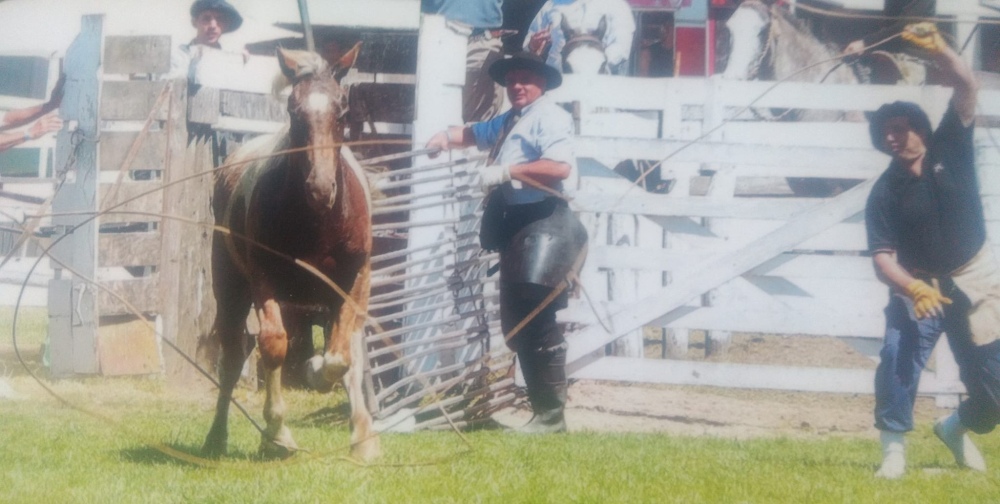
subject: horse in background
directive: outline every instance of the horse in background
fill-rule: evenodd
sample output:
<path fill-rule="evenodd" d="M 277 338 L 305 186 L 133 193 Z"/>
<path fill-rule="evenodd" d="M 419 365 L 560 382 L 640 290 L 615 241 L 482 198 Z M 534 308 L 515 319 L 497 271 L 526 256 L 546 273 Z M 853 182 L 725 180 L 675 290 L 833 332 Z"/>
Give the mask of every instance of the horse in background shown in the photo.
<path fill-rule="evenodd" d="M 770 6 L 759 0 L 744 0 L 725 23 L 729 34 L 729 54 L 723 78 L 734 80 L 782 80 L 787 78 L 792 81 L 845 84 L 858 84 L 859 80 L 851 67 L 839 62 L 840 51 L 836 45 L 819 40 L 802 21 L 795 17 L 784 7 L 776 3 Z M 829 122 L 841 121 L 863 121 L 863 114 L 858 111 L 752 109 L 753 114 L 764 120 Z M 793 177 L 786 180 L 795 195 L 824 197 L 837 194 L 857 184 L 855 180 Z M 801 70 L 822 60 L 829 63 Z"/>
<path fill-rule="evenodd" d="M 593 32 L 571 25 L 566 16 L 563 16 L 560 26 L 565 40 L 562 50 L 563 72 L 569 73 L 589 75 L 606 74 L 610 73 L 607 57 L 605 53 L 603 40 L 607 29 L 607 19 L 602 16 L 597 27 Z"/>
<path fill-rule="evenodd" d="M 729 34 L 729 54 L 723 78 L 733 80 L 781 80 L 787 78 L 792 81 L 843 84 L 857 84 L 859 80 L 850 65 L 839 64 L 840 51 L 836 45 L 818 39 L 802 21 L 795 17 L 784 7 L 776 3 L 770 6 L 759 0 L 744 0 L 725 23 Z M 786 114 L 785 120 L 816 121 L 828 121 L 849 118 L 847 113 L 832 111 L 804 110 Z M 818 65 L 799 72 L 803 68 L 821 61 L 829 61 L 828 65 Z"/>
<path fill-rule="evenodd" d="M 258 342 L 265 379 L 266 400 L 263 413 L 267 424 L 262 435 L 261 452 L 271 456 L 287 456 L 298 448 L 285 422 L 286 409 L 281 386 L 282 371 L 292 338 L 311 338 L 311 322 L 318 322 L 327 329 L 325 349 L 316 369 L 328 384 L 343 378 L 351 409 L 351 451 L 354 456 L 365 461 L 376 457 L 381 450 L 362 391 L 364 359 L 363 336 L 370 286 L 372 240 L 370 195 L 365 175 L 345 160 L 339 145 L 345 132 L 341 120 L 347 106 L 347 95 L 338 82 L 353 64 L 361 47 L 359 43 L 331 68 L 317 53 L 278 49 L 280 69 L 292 86 L 288 102 L 290 125 L 276 135 L 256 138 L 232 155 L 215 180 L 213 207 L 217 225 L 228 228 L 233 234 L 215 233 L 213 245 L 213 287 L 218 306 L 214 329 L 222 344 L 220 387 L 215 417 L 202 450 L 211 456 L 226 453 L 228 407 L 245 359 L 245 321 L 252 304 L 261 323 Z M 291 258 L 307 264 L 333 281 L 351 300 L 346 300 L 320 278 L 293 262 Z M 290 149 L 302 149 L 273 156 L 269 154 Z"/>

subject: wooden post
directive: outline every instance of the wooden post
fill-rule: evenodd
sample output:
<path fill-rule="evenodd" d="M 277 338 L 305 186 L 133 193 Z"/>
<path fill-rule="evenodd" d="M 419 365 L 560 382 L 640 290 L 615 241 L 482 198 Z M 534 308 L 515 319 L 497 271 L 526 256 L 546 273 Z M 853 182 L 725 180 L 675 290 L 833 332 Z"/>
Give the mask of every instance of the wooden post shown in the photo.
<path fill-rule="evenodd" d="M 162 225 L 161 267 L 160 271 L 163 335 L 208 370 L 213 370 L 218 356 L 218 343 L 210 335 L 215 312 L 211 273 L 211 245 L 213 232 L 206 227 L 164 218 Z M 170 106 L 168 155 L 165 160 L 164 173 L 163 213 L 206 224 L 213 223 L 210 201 L 214 166 L 213 135 L 198 135 L 189 138 L 187 123 L 187 86 L 185 80 L 175 80 Z M 167 378 L 177 383 L 186 383 L 198 376 L 197 372 L 174 352 L 164 351 Z M 203 174 L 175 185 L 169 184 L 196 174 Z"/>
<path fill-rule="evenodd" d="M 96 352 L 97 312 L 96 288 L 87 283 L 97 276 L 97 223 L 92 220 L 86 223 L 87 215 L 66 215 L 51 218 L 53 225 L 62 239 L 51 251 L 53 258 L 72 268 L 81 276 L 66 277 L 67 273 L 54 263 L 55 275 L 49 286 L 49 334 L 51 353 L 51 372 L 54 377 L 67 377 L 79 374 L 93 374 L 99 371 Z M 98 78 L 102 52 L 102 15 L 89 15 L 82 18 L 80 33 L 67 51 L 64 68 L 66 79 L 61 115 L 65 121 L 76 121 L 76 132 L 64 131 L 58 133 L 55 172 L 66 170 L 64 183 L 53 199 L 53 213 L 97 211 L 97 156 L 99 85 Z"/>
<path fill-rule="evenodd" d="M 433 134 L 450 126 L 461 124 L 461 98 L 465 77 L 466 34 L 458 33 L 440 16 L 424 15 L 422 19 L 418 42 L 418 60 L 416 72 L 415 119 L 413 125 L 413 145 L 422 147 Z M 415 249 L 443 242 L 445 236 L 452 233 L 446 225 L 410 229 L 408 247 Z M 441 360 L 450 360 L 452 354 L 435 353 L 406 366 L 405 374 L 417 374 L 437 366 Z M 450 216 L 444 207 L 440 206 L 411 211 L 410 220 L 415 222 L 440 220 Z M 416 184 L 411 189 L 412 193 L 440 191 L 451 185 L 452 181 L 436 181 Z M 442 311 L 409 316 L 404 319 L 404 327 L 443 318 Z M 428 338 L 441 332 L 443 326 L 411 331 L 402 337 L 405 341 Z M 407 288 L 442 280 L 440 275 L 424 275 L 406 282 Z M 407 310 L 441 301 L 451 294 L 436 297 L 407 304 Z M 409 255 L 411 261 L 419 260 L 439 251 L 427 248 Z M 413 166 L 422 166 L 435 162 L 425 156 L 413 159 Z M 418 272 L 426 268 L 420 265 L 412 267 L 412 272 Z M 444 243 L 442 250 L 453 247 Z"/>
<path fill-rule="evenodd" d="M 732 201 L 735 191 L 735 182 L 734 167 L 730 165 L 715 166 L 710 188 L 707 195 L 711 201 Z M 704 126 L 706 130 L 715 128 L 724 121 L 725 108 L 719 88 L 720 84 L 719 76 L 711 80 L 709 99 L 705 105 L 706 112 Z M 727 331 L 705 331 L 705 353 L 706 357 L 714 355 L 723 356 L 727 353 L 731 340 L 731 333 Z M 709 307 L 716 303 L 716 299 L 723 294 L 716 290 L 703 293 L 701 305 Z M 717 227 L 713 225 L 711 218 L 703 218 L 702 223 L 705 227 L 714 232 L 718 231 Z M 711 139 L 716 141 L 721 140 L 721 131 L 717 131 L 712 134 Z"/>

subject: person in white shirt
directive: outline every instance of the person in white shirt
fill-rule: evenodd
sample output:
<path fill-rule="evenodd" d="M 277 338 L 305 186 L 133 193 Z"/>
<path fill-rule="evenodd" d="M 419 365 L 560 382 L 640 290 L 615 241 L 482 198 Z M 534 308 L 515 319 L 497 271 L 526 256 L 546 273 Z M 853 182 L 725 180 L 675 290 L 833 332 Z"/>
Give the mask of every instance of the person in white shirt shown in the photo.
<path fill-rule="evenodd" d="M 628 3 L 624 0 L 548 0 L 541 8 L 530 25 L 524 41 L 524 49 L 544 57 L 549 65 L 565 71 L 562 53 L 567 41 L 567 35 L 563 30 L 563 21 L 577 32 L 599 33 L 602 22 L 605 26 L 601 39 L 607 62 L 609 73 L 616 75 L 623 75 L 627 72 L 634 34 L 636 29 L 634 18 Z"/>

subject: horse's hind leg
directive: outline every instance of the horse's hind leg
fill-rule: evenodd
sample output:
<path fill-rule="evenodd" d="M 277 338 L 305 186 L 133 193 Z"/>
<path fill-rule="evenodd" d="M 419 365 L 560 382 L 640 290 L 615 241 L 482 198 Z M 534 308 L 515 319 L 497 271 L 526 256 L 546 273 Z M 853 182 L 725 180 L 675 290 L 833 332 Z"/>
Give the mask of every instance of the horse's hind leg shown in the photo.
<path fill-rule="evenodd" d="M 351 409 L 351 455 L 363 461 L 372 460 L 380 455 L 380 446 L 378 434 L 374 429 L 372 417 L 366 404 L 363 389 L 363 380 L 365 364 L 365 351 L 364 332 L 370 288 L 370 264 L 366 264 L 359 273 L 351 292 L 352 303 L 345 303 L 340 312 L 339 319 L 334 332 L 334 339 L 348 344 L 351 357 L 349 368 L 344 377 L 344 384 L 347 391 Z"/>
<path fill-rule="evenodd" d="M 290 431 L 284 423 L 286 408 L 282 393 L 281 382 L 281 371 L 288 349 L 288 336 L 283 323 L 281 311 L 277 302 L 272 298 L 265 298 L 257 304 L 260 321 L 259 347 L 264 368 L 266 396 L 264 408 L 264 417 L 267 423 L 261 442 L 261 452 L 269 456 L 285 457 L 298 449 Z"/>
<path fill-rule="evenodd" d="M 217 299 L 219 299 L 216 318 L 214 324 L 214 330 L 221 343 L 222 355 L 219 392 L 214 420 L 203 446 L 203 453 L 210 456 L 220 456 L 226 453 L 228 434 L 228 412 L 233 390 L 239 378 L 245 358 L 245 344 L 244 333 L 246 316 L 250 307 L 250 300 L 245 287 L 226 289 L 217 283 Z M 220 294 L 223 290 L 227 291 L 224 295 Z"/>

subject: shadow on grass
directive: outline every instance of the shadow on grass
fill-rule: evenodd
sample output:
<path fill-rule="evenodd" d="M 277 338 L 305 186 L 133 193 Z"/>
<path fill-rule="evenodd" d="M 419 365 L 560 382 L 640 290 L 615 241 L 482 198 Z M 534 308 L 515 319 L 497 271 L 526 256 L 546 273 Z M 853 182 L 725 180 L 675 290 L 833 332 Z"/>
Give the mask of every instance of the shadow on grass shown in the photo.
<path fill-rule="evenodd" d="M 168 448 L 194 458 L 196 460 L 188 460 L 166 453 L 154 446 L 150 445 L 132 448 L 124 449 L 119 452 L 122 460 L 133 463 L 151 466 L 159 466 L 163 465 L 200 467 L 203 466 L 195 461 L 199 459 L 213 462 L 220 461 L 259 461 L 263 460 L 256 451 L 252 452 L 235 452 L 231 449 L 224 457 L 218 458 L 207 457 L 202 455 L 200 446 L 185 444 L 172 443 L 163 445 Z"/>
<path fill-rule="evenodd" d="M 331 407 L 324 407 L 307 414 L 300 418 L 286 421 L 290 427 L 300 426 L 315 427 L 325 427 L 333 425 L 346 425 L 350 418 L 350 404 L 345 402 Z"/>

